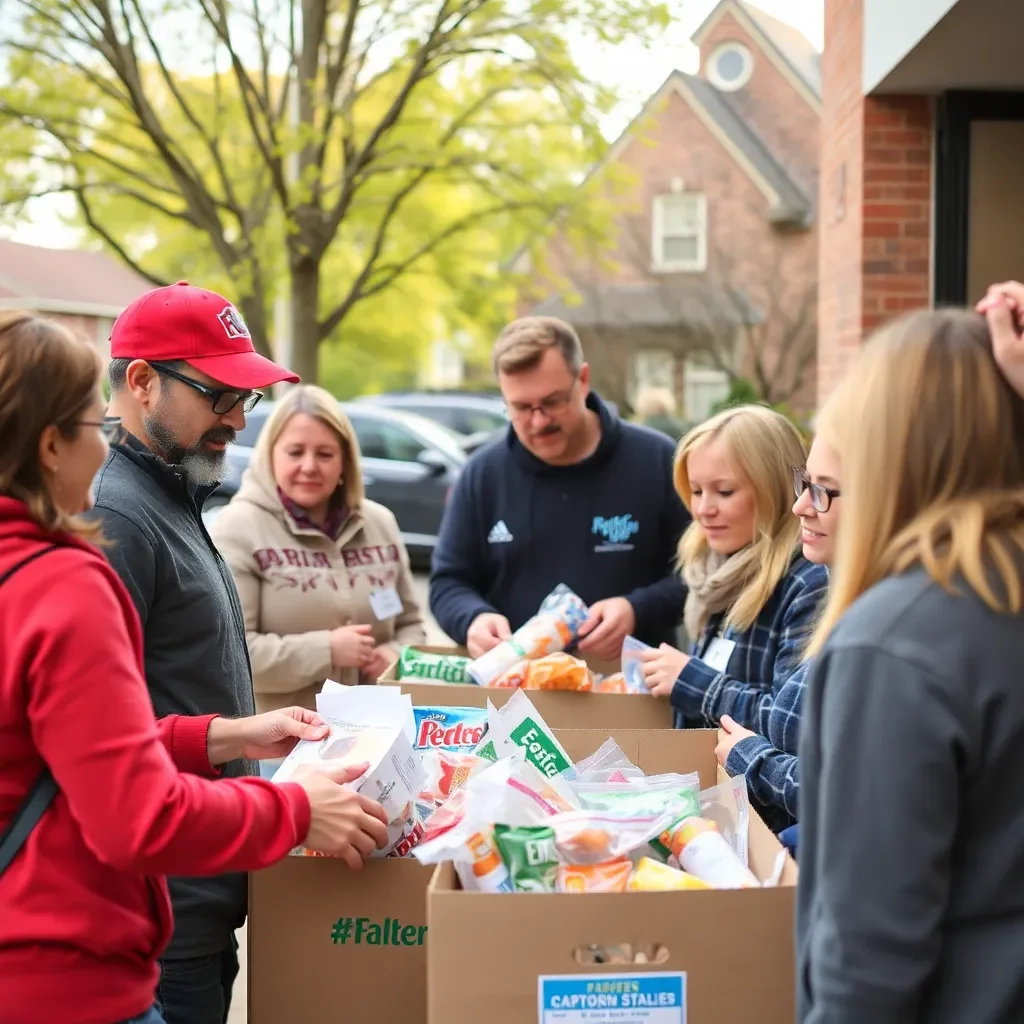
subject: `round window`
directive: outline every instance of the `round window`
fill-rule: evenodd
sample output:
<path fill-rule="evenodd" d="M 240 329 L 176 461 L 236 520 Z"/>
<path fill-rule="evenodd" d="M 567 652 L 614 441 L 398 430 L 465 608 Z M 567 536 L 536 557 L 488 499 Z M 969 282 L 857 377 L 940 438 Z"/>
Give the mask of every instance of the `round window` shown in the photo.
<path fill-rule="evenodd" d="M 750 80 L 753 70 L 753 57 L 748 48 L 739 43 L 725 43 L 714 50 L 707 63 L 706 71 L 709 81 L 719 89 L 725 91 L 735 91 L 743 87 Z"/>

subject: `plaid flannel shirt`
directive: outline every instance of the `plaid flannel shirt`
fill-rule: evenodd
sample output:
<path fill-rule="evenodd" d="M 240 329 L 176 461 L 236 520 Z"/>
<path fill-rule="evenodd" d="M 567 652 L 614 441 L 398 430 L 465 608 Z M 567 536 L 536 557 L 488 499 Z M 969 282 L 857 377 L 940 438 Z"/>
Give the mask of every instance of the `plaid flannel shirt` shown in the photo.
<path fill-rule="evenodd" d="M 691 648 L 691 658 L 677 679 L 671 695 L 677 729 L 691 723 L 703 727 L 717 727 L 722 716 L 729 715 L 741 726 L 756 731 L 762 731 L 762 715 L 767 715 L 775 699 L 799 665 L 828 586 L 828 571 L 797 554 L 753 625 L 748 630 L 738 631 L 730 627 L 722 635 L 736 644 L 725 670 L 718 671 L 701 661 L 699 657 L 715 637 L 721 617 L 714 617 Z"/>
<path fill-rule="evenodd" d="M 773 701 L 762 709 L 758 735 L 742 739 L 733 746 L 726 763 L 726 770 L 730 776 L 745 775 L 751 796 L 761 805 L 784 811 L 790 821 L 798 820 L 799 764 L 797 755 L 802 707 L 811 666 L 809 661 L 803 661 L 783 685 Z"/>

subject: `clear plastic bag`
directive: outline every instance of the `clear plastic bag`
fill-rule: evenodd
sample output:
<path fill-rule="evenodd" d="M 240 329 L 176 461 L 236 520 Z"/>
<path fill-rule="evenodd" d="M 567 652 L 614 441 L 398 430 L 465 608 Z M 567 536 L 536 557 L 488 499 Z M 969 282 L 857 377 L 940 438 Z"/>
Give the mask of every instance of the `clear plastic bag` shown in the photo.
<path fill-rule="evenodd" d="M 593 754 L 574 765 L 576 781 L 583 783 L 624 782 L 628 779 L 644 779 L 644 772 L 631 762 L 614 739 L 609 738 Z"/>

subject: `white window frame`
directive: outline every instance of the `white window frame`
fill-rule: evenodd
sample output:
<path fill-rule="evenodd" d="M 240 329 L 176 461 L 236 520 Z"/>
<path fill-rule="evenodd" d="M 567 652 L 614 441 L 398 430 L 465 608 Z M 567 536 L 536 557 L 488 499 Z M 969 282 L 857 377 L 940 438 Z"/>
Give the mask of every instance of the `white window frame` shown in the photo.
<path fill-rule="evenodd" d="M 654 197 L 652 207 L 652 270 L 657 273 L 703 272 L 707 265 L 707 196 L 702 192 L 677 192 Z M 693 260 L 667 261 L 663 259 L 663 244 L 665 237 L 665 203 L 681 199 L 696 200 L 697 208 L 697 257 Z"/>
<path fill-rule="evenodd" d="M 729 41 L 718 46 L 712 53 L 706 62 L 705 71 L 707 79 L 719 90 L 725 92 L 733 92 L 741 89 L 748 84 L 752 76 L 754 68 L 754 62 L 753 55 L 748 47 L 736 41 Z M 743 69 L 738 78 L 730 80 L 722 77 L 718 70 L 718 61 L 725 53 L 733 52 L 739 55 L 743 62 Z"/>

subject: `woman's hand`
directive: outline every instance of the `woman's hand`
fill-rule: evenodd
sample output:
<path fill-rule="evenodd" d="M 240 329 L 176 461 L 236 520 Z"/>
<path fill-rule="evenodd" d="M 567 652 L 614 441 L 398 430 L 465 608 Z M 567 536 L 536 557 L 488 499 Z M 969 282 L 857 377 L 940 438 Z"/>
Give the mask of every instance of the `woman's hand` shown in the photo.
<path fill-rule="evenodd" d="M 740 726 L 728 715 L 722 715 L 720 723 L 719 741 L 714 751 L 721 766 L 725 767 L 730 753 L 735 745 L 745 738 L 758 735 L 750 730 Z"/>
<path fill-rule="evenodd" d="M 657 649 L 642 652 L 643 672 L 645 682 L 653 695 L 661 697 L 669 697 L 676 681 L 690 660 L 690 656 L 664 643 Z"/>
<path fill-rule="evenodd" d="M 1004 377 L 1017 393 L 1024 397 L 1024 284 L 1012 281 L 990 286 L 986 295 L 977 305 L 977 311 L 986 317 L 992 339 L 994 357 Z"/>
<path fill-rule="evenodd" d="M 372 627 L 368 625 L 348 625 L 331 630 L 331 654 L 332 664 L 338 667 L 361 668 L 366 664 L 374 649 L 374 641 L 372 635 Z"/>
<path fill-rule="evenodd" d="M 325 720 L 315 712 L 301 707 L 291 707 L 240 719 L 216 718 L 211 721 L 207 737 L 207 750 L 211 765 L 217 766 L 240 757 L 256 760 L 284 758 L 300 739 L 319 740 L 328 735 L 329 727 Z"/>
<path fill-rule="evenodd" d="M 395 658 L 393 650 L 384 645 L 373 648 L 368 659 L 361 667 L 361 672 L 372 681 L 376 682 L 387 669 Z"/>
<path fill-rule="evenodd" d="M 328 763 L 321 767 L 300 766 L 290 780 L 302 786 L 310 800 L 311 814 L 310 829 L 303 843 L 306 848 L 343 859 L 352 870 L 360 870 L 365 860 L 377 849 L 383 849 L 387 844 L 387 815 L 380 804 L 344 786 L 358 779 L 369 769 L 369 764 L 331 768 Z"/>

